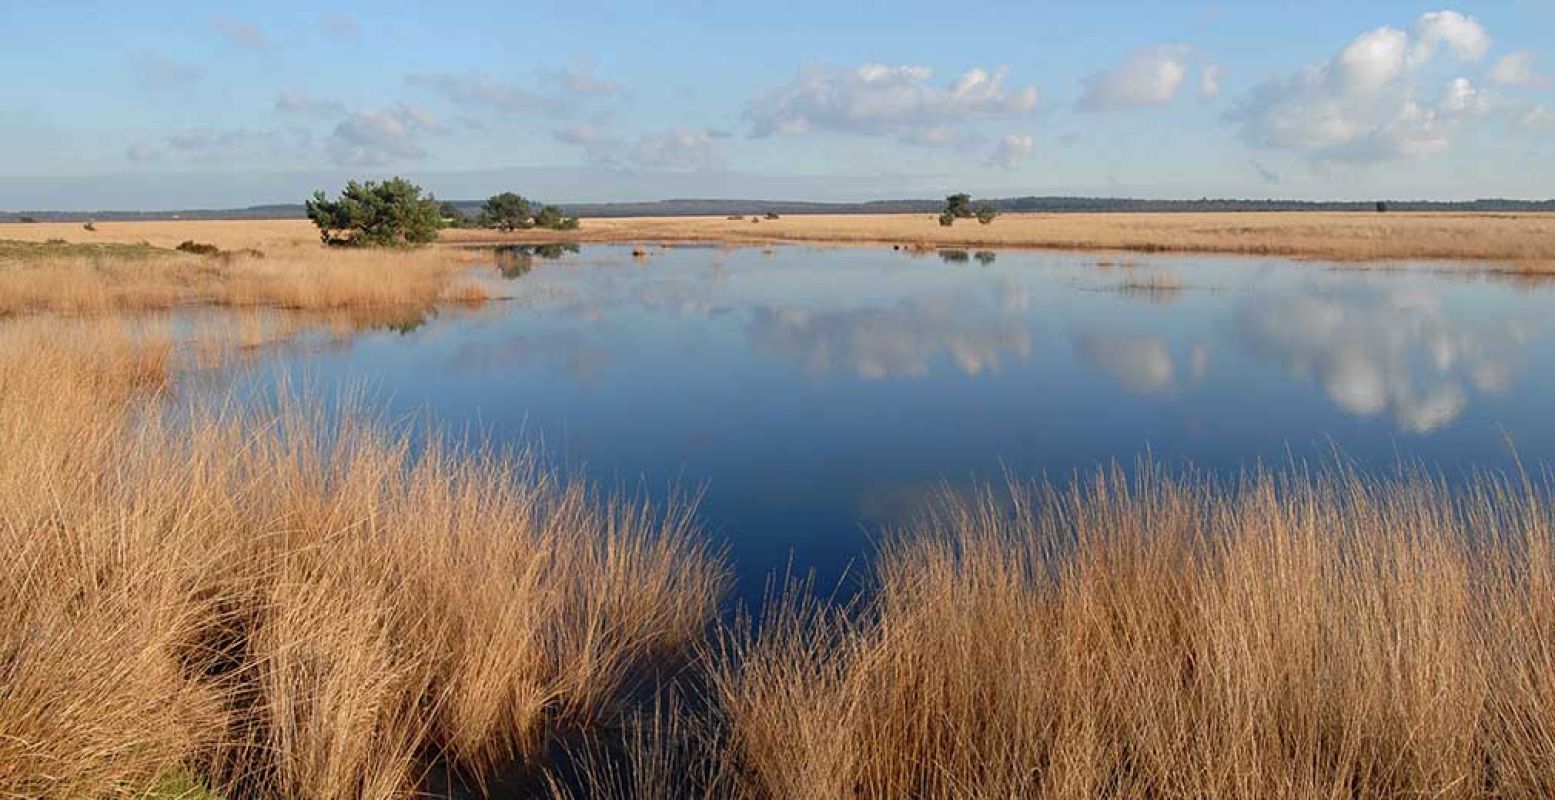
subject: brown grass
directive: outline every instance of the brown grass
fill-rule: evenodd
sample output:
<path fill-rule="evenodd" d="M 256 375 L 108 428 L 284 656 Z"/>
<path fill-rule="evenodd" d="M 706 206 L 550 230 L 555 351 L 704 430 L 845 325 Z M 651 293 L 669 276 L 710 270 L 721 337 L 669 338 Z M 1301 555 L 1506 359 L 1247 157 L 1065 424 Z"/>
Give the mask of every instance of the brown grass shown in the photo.
<path fill-rule="evenodd" d="M 420 442 L 353 406 L 318 411 L 284 399 L 276 407 L 210 410 L 200 403 L 170 416 L 147 394 L 167 381 L 170 341 L 162 331 L 42 318 L 10 321 L 0 334 L 0 549 L 8 558 L 0 574 L 0 797 L 138 797 L 173 774 L 196 774 L 234 796 L 309 798 L 405 797 L 435 762 L 476 783 L 512 770 L 535 770 L 545 740 L 606 721 L 640 672 L 698 641 L 723 589 L 723 571 L 701 548 L 683 504 L 656 512 L 641 503 L 612 499 L 538 468 L 532 458 L 475 451 L 439 441 Z"/>
<path fill-rule="evenodd" d="M 1555 553 L 1547 495 L 1522 484 L 1484 480 L 1458 498 L 1422 477 L 1379 483 L 1342 473 L 1316 478 L 1256 475 L 1229 489 L 1195 478 L 1169 479 L 1148 470 L 1137 481 L 1110 474 L 1070 493 L 1017 485 L 1013 504 L 1002 498 L 951 499 L 884 554 L 875 601 L 855 616 L 790 601 L 758 633 L 733 637 L 716 680 L 739 778 L 717 794 L 767 798 L 846 797 L 1261 798 L 1548 797 L 1555 789 L 1550 767 L 1555 756 Z"/>
<path fill-rule="evenodd" d="M 332 312 L 354 309 L 425 311 L 444 299 L 474 255 L 451 247 L 404 250 L 328 248 L 320 244 L 309 222 L 246 221 L 242 222 L 163 222 L 101 223 L 94 234 L 63 224 L 0 225 L 0 239 L 32 244 L 0 249 L 0 315 L 36 312 L 103 315 L 112 313 L 210 306 Z M 37 246 L 56 237 L 75 243 L 146 242 L 166 249 L 186 240 L 213 243 L 228 254 L 214 257 L 129 249 L 82 253 L 79 248 Z M 469 304 L 478 288 L 465 284 L 455 301 Z"/>
<path fill-rule="evenodd" d="M 759 244 L 781 242 L 905 245 L 911 247 L 1102 249 L 1145 252 L 1193 252 L 1280 256 L 1363 261 L 1414 259 L 1491 261 L 1491 269 L 1540 272 L 1555 271 L 1555 214 L 1337 213 L 1055 214 L 1005 214 L 989 226 L 967 221 L 950 228 L 941 227 L 930 215 L 792 215 L 758 225 L 707 217 L 586 219 L 578 231 L 507 234 L 475 230 L 444 231 L 444 242 L 535 241 L 628 242 L 706 241 Z"/>

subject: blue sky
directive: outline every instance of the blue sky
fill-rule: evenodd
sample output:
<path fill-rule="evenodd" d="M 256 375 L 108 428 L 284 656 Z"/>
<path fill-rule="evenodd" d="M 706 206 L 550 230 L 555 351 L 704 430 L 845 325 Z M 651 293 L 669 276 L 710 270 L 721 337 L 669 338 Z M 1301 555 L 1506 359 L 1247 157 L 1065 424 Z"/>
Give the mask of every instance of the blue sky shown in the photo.
<path fill-rule="evenodd" d="M 186 207 L 285 202 L 349 176 L 410 175 L 444 197 L 471 198 L 509 188 L 556 201 L 648 199 L 681 196 L 843 199 L 927 196 L 962 188 L 981 194 L 1101 194 L 1164 197 L 1548 197 L 1555 189 L 1555 0 L 1514 0 L 1457 7 L 1399 2 L 1210 3 L 854 2 L 677 0 L 665 3 L 382 2 L 328 5 L 274 0 L 248 3 L 7 2 L 1 10 L 0 208 Z"/>

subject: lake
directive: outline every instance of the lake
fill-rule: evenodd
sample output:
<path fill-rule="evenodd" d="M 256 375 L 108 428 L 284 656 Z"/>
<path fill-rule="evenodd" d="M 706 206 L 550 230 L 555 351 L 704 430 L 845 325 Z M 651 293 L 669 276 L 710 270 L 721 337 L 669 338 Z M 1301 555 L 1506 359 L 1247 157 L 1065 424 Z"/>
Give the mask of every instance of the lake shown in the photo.
<path fill-rule="evenodd" d="M 701 518 L 736 566 L 742 598 L 759 597 L 768 575 L 814 570 L 820 586 L 847 585 L 883 529 L 910 518 L 933 492 L 1001 481 L 1005 473 L 1065 480 L 1106 465 L 1149 457 L 1175 470 L 1191 465 L 1225 475 L 1262 464 L 1333 461 L 1336 451 L 1365 470 L 1390 470 L 1401 462 L 1422 464 L 1453 480 L 1477 468 L 1506 469 L 1521 463 L 1537 467 L 1555 461 L 1555 287 L 1424 264 L 1384 270 L 1291 260 L 1050 252 L 894 251 L 888 248 L 653 248 L 639 258 L 627 247 L 511 249 L 491 256 L 490 289 L 511 296 L 476 311 L 447 311 L 419 326 L 370 332 L 331 346 L 286 351 L 242 379 L 260 389 L 284 376 L 332 391 L 366 388 L 393 411 L 517 444 L 540 442 L 556 465 L 633 492 L 702 491 Z"/>

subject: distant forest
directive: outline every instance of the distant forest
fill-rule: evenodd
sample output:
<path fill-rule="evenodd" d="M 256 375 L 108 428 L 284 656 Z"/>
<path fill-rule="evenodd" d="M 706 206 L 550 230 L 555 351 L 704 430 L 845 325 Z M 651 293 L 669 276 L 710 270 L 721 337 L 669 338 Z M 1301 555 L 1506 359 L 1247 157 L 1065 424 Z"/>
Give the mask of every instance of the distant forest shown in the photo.
<path fill-rule="evenodd" d="M 713 216 L 779 214 L 865 214 L 908 213 L 938 214 L 944 207 L 944 200 L 891 200 L 849 203 L 707 199 L 673 199 L 645 202 L 558 204 L 565 215 L 583 217 L 679 216 Z M 987 200 L 1000 212 L 1218 212 L 1341 211 L 1377 213 L 1378 201 L 1315 201 L 1232 199 L 1158 200 L 1128 198 L 1030 196 Z M 84 212 L 35 211 L 0 212 L 0 221 L 113 221 L 191 219 L 301 219 L 306 216 L 303 204 L 274 204 L 235 209 L 201 209 L 170 211 L 106 211 Z M 1555 199 L 1535 201 L 1498 199 L 1449 202 L 1385 200 L 1387 211 L 1486 212 L 1555 212 Z M 460 201 L 453 203 L 469 215 L 480 212 L 480 201 Z"/>

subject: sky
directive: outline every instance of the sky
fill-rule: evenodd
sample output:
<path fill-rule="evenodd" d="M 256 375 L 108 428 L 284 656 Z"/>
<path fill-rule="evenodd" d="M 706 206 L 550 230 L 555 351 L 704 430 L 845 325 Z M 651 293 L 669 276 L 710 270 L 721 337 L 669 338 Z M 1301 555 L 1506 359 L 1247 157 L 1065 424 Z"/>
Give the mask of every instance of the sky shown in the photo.
<path fill-rule="evenodd" d="M 1401 2 L 1004 2 L 668 0 L 664 2 L 296 2 L 7 2 L 0 4 L 0 209 L 163 209 L 291 202 L 350 178 L 411 177 L 445 199 L 474 199 L 509 189 L 550 202 L 645 200 L 677 197 L 842 200 L 931 197 L 962 189 L 981 196 L 1078 194 L 1170 198 L 1439 199 L 1555 197 L 1555 0 L 1510 0 L 1450 6 Z"/>

